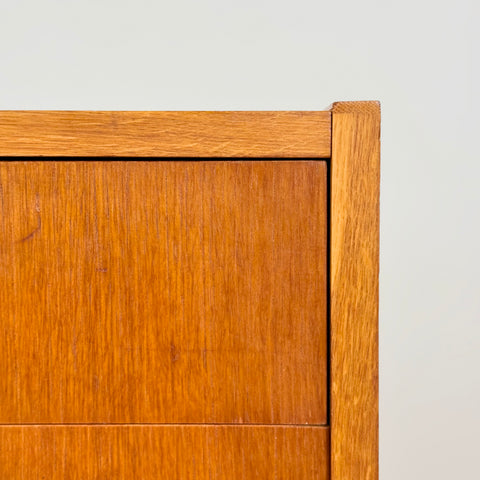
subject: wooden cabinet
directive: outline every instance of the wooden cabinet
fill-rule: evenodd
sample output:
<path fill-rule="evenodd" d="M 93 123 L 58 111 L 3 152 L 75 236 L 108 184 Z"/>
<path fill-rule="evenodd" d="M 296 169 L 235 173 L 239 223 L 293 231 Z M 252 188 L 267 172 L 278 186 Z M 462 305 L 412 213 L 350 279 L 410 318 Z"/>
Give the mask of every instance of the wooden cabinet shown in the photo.
<path fill-rule="evenodd" d="M 0 112 L 0 365 L 0 478 L 11 479 L 210 479 L 374 479 L 378 476 L 377 347 L 379 108 L 375 102 L 346 102 L 324 112 Z"/>

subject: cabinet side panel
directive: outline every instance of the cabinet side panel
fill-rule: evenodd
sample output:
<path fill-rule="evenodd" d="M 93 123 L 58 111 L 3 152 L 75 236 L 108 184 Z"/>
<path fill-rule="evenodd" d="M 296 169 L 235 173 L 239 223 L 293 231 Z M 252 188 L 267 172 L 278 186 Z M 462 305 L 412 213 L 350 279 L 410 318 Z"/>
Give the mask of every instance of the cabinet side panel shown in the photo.
<path fill-rule="evenodd" d="M 331 420 L 332 480 L 374 480 L 378 478 L 378 297 L 379 221 L 379 157 L 380 113 L 378 102 L 346 102 L 333 105 L 331 180 L 331 361 L 330 367 L 331 383 Z"/>

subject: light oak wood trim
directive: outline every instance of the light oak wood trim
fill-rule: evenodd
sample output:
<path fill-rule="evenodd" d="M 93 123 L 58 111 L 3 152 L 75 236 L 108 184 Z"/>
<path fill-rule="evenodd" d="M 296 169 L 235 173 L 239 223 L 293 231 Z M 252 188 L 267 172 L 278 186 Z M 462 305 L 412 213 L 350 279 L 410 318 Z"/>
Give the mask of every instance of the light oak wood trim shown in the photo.
<path fill-rule="evenodd" d="M 309 112 L 278 111 L 274 112 L 169 112 L 96 111 L 0 111 L 0 156 L 42 156 L 55 157 L 59 156 L 156 157 L 218 157 L 269 158 L 330 158 L 331 113 L 327 111 Z"/>
<path fill-rule="evenodd" d="M 328 427 L 242 426 L 141 425 L 77 426 L 44 426 L 0 426 L 0 479 L 16 480 L 46 479 L 51 480 L 111 479 L 122 480 L 140 479 L 145 480 L 172 479 L 177 480 L 205 480 L 209 479 L 226 480 L 254 479 L 271 480 L 284 479 L 307 480 L 329 480 L 329 452 Z"/>
<path fill-rule="evenodd" d="M 330 377 L 331 467 L 332 480 L 376 480 L 378 476 L 378 286 L 379 254 L 379 191 L 380 169 L 380 107 L 378 102 L 341 102 L 333 105 L 332 115 L 331 204 L 331 319 L 330 332 L 331 338 Z"/>

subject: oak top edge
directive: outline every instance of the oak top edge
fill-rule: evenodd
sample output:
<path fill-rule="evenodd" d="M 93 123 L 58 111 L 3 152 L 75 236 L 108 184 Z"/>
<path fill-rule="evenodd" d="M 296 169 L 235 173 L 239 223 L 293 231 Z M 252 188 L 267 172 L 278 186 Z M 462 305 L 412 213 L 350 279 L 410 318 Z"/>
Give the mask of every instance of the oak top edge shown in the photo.
<path fill-rule="evenodd" d="M 256 158 L 329 158 L 331 150 L 331 112 L 327 111 L 109 111 L 65 110 L 0 110 L 0 156 L 78 156 L 165 157 L 233 157 Z"/>
<path fill-rule="evenodd" d="M 381 109 L 381 105 L 379 101 L 344 101 L 340 102 L 334 102 L 330 108 L 333 114 L 344 113 L 352 113 L 372 115 L 380 115 Z"/>
<path fill-rule="evenodd" d="M 211 115 L 271 115 L 323 115 L 328 116 L 331 112 L 328 110 L 54 110 L 38 110 L 34 109 L 30 110 L 4 110 L 0 109 L 0 115 L 3 114 L 140 114 L 144 115 L 155 114 L 197 115 Z"/>

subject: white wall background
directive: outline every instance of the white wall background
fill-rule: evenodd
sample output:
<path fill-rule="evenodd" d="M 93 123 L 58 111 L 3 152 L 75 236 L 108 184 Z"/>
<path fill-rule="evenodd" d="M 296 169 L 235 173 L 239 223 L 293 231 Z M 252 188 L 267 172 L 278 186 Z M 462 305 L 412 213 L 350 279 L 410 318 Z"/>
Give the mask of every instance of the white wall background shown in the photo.
<path fill-rule="evenodd" d="M 245 0 L 234 2 L 223 0 L 81 0 L 2 0 L 0 7 L 0 109 L 111 109 L 116 110 L 323 109 L 335 100 L 379 99 L 382 103 L 381 279 L 380 332 L 381 478 L 387 480 L 480 479 L 479 453 L 480 409 L 480 157 L 478 139 L 480 132 L 479 6 L 474 0 L 335 1 L 309 0 Z"/>

